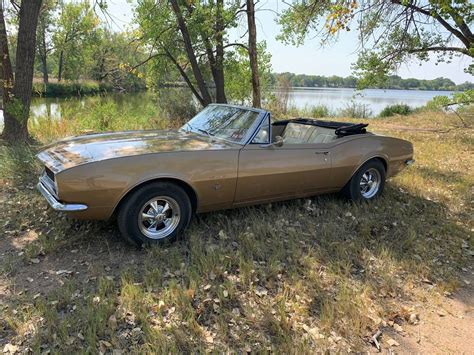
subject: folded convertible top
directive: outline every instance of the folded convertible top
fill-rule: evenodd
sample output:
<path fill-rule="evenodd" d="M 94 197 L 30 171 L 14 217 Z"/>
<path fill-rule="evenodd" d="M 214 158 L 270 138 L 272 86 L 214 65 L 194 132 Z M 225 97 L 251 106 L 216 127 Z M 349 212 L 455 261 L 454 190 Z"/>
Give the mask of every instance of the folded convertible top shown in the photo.
<path fill-rule="evenodd" d="M 356 124 L 343 122 L 330 121 L 326 121 L 316 120 L 304 118 L 298 118 L 294 119 L 278 121 L 274 122 L 273 125 L 285 125 L 291 122 L 292 123 L 302 124 L 322 127 L 326 128 L 335 129 L 335 134 L 338 136 L 345 136 L 357 134 L 363 134 L 367 132 L 365 128 L 369 125 L 368 124 L 360 123 Z"/>

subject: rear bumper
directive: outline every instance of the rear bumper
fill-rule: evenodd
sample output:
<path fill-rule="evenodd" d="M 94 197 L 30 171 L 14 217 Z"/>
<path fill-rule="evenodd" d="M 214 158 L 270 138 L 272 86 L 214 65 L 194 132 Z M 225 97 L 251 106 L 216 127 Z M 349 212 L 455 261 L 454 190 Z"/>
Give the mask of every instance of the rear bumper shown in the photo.
<path fill-rule="evenodd" d="M 64 204 L 57 200 L 55 196 L 53 196 L 43 184 L 41 181 L 37 184 L 37 188 L 53 209 L 58 211 L 73 212 L 83 211 L 87 209 L 88 207 L 87 205 L 81 204 Z"/>

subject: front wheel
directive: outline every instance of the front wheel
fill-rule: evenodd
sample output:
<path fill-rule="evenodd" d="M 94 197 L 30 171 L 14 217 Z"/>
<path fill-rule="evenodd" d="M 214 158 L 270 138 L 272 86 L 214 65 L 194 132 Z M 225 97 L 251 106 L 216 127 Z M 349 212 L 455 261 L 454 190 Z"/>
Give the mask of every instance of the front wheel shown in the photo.
<path fill-rule="evenodd" d="M 119 211 L 117 220 L 120 231 L 122 235 L 126 240 L 139 245 L 150 245 L 174 240 L 178 235 L 182 233 L 189 223 L 192 215 L 192 207 L 188 196 L 184 190 L 178 186 L 174 184 L 166 182 L 159 182 L 146 185 L 140 188 L 127 198 L 124 202 Z"/>
<path fill-rule="evenodd" d="M 386 173 L 383 163 L 379 160 L 370 160 L 360 167 L 343 189 L 342 192 L 348 199 L 355 201 L 368 201 L 377 198 L 383 191 L 385 183 Z"/>

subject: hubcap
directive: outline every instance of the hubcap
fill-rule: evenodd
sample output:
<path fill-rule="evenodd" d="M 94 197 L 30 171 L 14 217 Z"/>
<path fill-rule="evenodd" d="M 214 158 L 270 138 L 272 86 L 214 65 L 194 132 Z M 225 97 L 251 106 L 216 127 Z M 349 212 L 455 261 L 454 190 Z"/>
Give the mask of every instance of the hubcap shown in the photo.
<path fill-rule="evenodd" d="M 381 176 L 378 170 L 373 168 L 369 168 L 362 176 L 360 182 L 360 190 L 362 195 L 365 199 L 369 199 L 376 195 L 379 189 L 381 181 Z"/>
<path fill-rule="evenodd" d="M 161 239 L 168 236 L 175 230 L 179 223 L 180 219 L 180 209 L 178 203 L 173 198 L 166 196 L 159 196 L 151 199 L 143 205 L 138 216 L 138 224 L 141 232 L 150 239 Z"/>

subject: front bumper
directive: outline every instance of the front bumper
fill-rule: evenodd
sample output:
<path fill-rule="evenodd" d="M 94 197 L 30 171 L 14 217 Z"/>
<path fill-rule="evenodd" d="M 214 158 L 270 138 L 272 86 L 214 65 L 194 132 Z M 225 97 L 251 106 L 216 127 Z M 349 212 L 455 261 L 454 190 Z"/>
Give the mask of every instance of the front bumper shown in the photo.
<path fill-rule="evenodd" d="M 41 181 L 37 184 L 37 188 L 53 209 L 58 211 L 75 212 L 87 210 L 88 206 L 83 204 L 64 204 L 57 200 L 56 197 L 51 194 L 43 184 Z"/>

